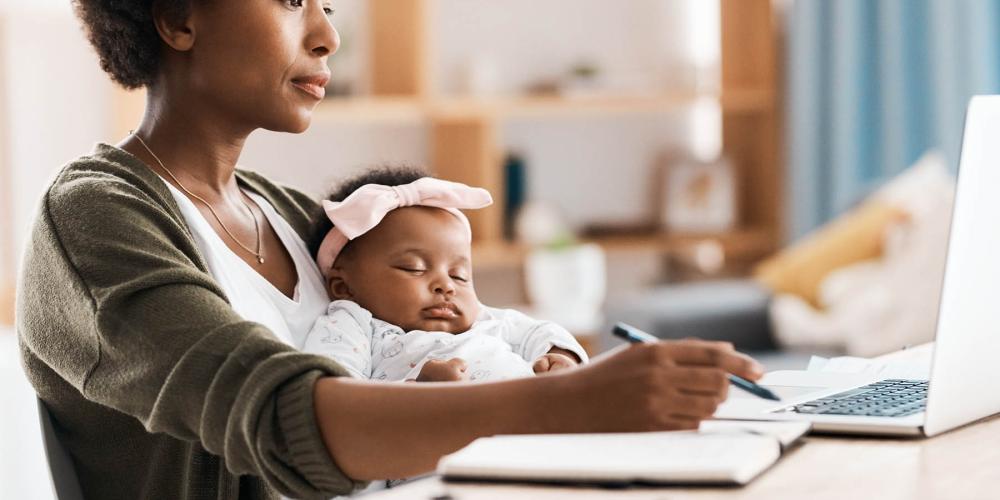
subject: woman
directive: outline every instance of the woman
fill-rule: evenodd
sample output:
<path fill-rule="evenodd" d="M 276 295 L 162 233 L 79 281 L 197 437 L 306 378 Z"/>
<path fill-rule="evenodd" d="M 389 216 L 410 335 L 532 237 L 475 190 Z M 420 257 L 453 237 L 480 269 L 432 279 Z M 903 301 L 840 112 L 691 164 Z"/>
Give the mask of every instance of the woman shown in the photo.
<path fill-rule="evenodd" d="M 287 338 L 309 325 L 327 304 L 318 272 L 305 251 L 306 229 L 316 204 L 300 193 L 235 168 L 246 137 L 256 129 L 304 132 L 328 78 L 326 61 L 340 43 L 323 0 L 75 0 L 77 11 L 106 71 L 122 86 L 147 88 L 147 111 L 137 130 L 117 146 L 102 145 L 64 168 L 44 196 L 23 266 L 18 305 L 18 333 L 29 378 L 58 422 L 58 435 L 71 452 L 87 498 L 271 498 L 280 495 L 315 498 L 347 493 L 371 480 L 407 476 L 431 470 L 439 458 L 480 436 L 505 433 L 628 431 L 691 428 L 711 414 L 727 393 L 726 371 L 756 380 L 761 367 L 724 344 L 690 341 L 629 347 L 583 368 L 552 375 L 488 384 L 379 384 L 346 378 L 344 369 L 327 359 L 295 351 Z"/>

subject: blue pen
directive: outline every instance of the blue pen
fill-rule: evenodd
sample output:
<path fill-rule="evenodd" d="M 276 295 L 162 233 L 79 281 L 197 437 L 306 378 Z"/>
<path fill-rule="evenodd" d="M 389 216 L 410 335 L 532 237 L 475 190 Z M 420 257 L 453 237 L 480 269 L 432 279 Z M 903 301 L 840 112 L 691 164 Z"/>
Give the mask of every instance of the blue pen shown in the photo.
<path fill-rule="evenodd" d="M 644 343 L 657 342 L 659 339 L 652 335 L 629 325 L 619 322 L 613 328 L 613 333 L 618 336 L 632 343 Z M 761 386 L 750 381 L 729 373 L 728 377 L 731 384 L 764 399 L 780 401 L 780 398 L 771 391 Z"/>

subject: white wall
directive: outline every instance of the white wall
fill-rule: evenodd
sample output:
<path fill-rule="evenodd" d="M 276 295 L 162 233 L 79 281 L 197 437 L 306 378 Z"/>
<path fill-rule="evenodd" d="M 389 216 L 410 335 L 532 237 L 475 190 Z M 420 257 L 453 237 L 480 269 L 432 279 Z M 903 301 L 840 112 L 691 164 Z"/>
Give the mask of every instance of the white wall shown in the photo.
<path fill-rule="evenodd" d="M 6 142 L 10 149 L 4 155 L 8 161 L 7 190 L 12 197 L 9 201 L 13 217 L 9 232 L 15 248 L 20 249 L 25 244 L 29 223 L 35 213 L 37 201 L 51 177 L 63 164 L 90 150 L 95 142 L 105 140 L 110 121 L 108 110 L 111 87 L 69 9 L 65 6 L 9 9 L 0 12 L 4 17 L 4 32 L 0 34 L 3 68 L 6 91 L 5 102 L 9 132 Z"/>
<path fill-rule="evenodd" d="M 539 78 L 557 76 L 574 63 L 588 61 L 597 63 L 605 74 L 616 80 L 629 77 L 649 78 L 653 82 L 669 81 L 678 59 L 689 52 L 687 19 L 689 10 L 698 3 L 711 3 L 704 0 L 633 0 L 625 1 L 591 0 L 438 0 L 431 16 L 434 47 L 431 57 L 435 69 L 433 87 L 441 93 L 453 93 L 459 90 L 458 84 L 465 67 L 471 62 L 487 59 L 496 67 L 500 90 L 507 93 L 517 92 Z"/>
<path fill-rule="evenodd" d="M 581 60 L 597 62 L 612 86 L 632 87 L 645 84 L 657 89 L 690 81 L 693 75 L 677 68 L 689 68 L 695 58 L 703 64 L 718 63 L 718 8 L 703 0 L 632 0 L 625 2 L 606 0 L 437 0 L 430 14 L 431 37 L 432 93 L 439 95 L 462 94 L 463 73 L 471 60 L 488 59 L 495 75 L 497 93 L 518 93 L 536 79 L 555 76 Z M 647 218 L 653 208 L 649 185 L 657 155 L 668 148 L 693 148 L 704 157 L 718 154 L 720 134 L 717 109 L 683 109 L 667 115 L 625 115 L 509 121 L 502 129 L 505 149 L 522 152 L 528 160 L 530 197 L 547 201 L 563 211 L 574 226 L 612 222 L 634 222 Z M 427 162 L 426 130 L 418 126 L 366 126 L 318 125 L 299 137 L 263 132 L 253 135 L 240 162 L 317 193 L 327 190 L 331 180 L 358 169 L 387 161 Z M 334 22 L 343 32 L 346 51 L 331 58 L 332 72 L 355 74 L 365 67 L 363 37 L 365 8 L 355 0 L 338 3 Z"/>

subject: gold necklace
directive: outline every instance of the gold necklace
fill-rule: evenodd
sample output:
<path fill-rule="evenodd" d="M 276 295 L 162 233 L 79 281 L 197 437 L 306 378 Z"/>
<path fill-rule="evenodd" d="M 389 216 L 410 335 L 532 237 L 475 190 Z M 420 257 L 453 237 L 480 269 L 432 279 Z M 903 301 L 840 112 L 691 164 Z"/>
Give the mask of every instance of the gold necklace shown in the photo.
<path fill-rule="evenodd" d="M 256 235 L 256 251 L 243 244 L 236 237 L 223 222 L 211 205 L 204 199 L 189 190 L 182 184 L 149 147 L 138 134 L 132 132 L 132 134 L 155 160 L 159 165 L 184 192 L 191 197 L 199 201 L 206 206 L 220 226 L 235 243 L 248 252 L 254 255 L 259 264 L 264 264 L 264 259 L 262 249 L 262 239 L 261 235 L 260 224 L 256 214 L 250 207 L 244 198 L 243 190 L 240 190 L 241 195 L 240 199 L 243 204 L 250 213 L 254 223 Z"/>

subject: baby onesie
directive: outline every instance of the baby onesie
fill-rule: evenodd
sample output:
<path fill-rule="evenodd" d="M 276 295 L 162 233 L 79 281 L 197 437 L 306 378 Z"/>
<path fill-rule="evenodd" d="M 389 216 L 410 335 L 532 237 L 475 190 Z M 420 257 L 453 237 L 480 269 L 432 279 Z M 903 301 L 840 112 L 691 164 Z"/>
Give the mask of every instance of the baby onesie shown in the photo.
<path fill-rule="evenodd" d="M 326 314 L 318 319 L 300 347 L 304 351 L 328 356 L 339 362 L 356 377 L 383 381 L 402 381 L 415 379 L 428 360 L 460 358 L 466 361 L 468 379 L 477 381 L 500 380 L 533 375 L 532 364 L 555 346 L 575 353 L 585 363 L 587 354 L 569 332 L 554 323 L 533 319 L 515 310 L 482 307 L 480 316 L 468 331 L 459 334 L 415 330 L 407 332 L 399 327 L 373 317 L 371 313 L 353 301 L 337 300 L 330 304 Z"/>

